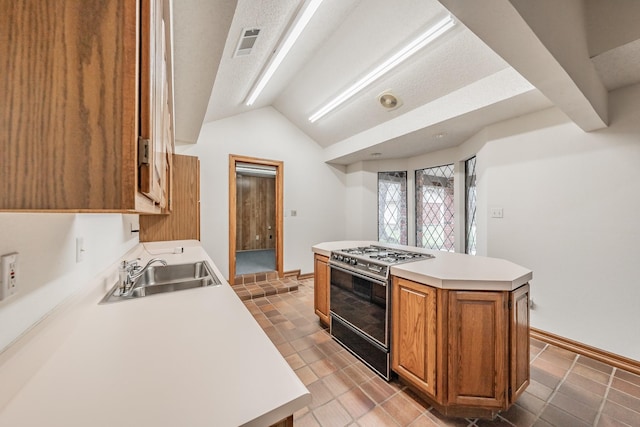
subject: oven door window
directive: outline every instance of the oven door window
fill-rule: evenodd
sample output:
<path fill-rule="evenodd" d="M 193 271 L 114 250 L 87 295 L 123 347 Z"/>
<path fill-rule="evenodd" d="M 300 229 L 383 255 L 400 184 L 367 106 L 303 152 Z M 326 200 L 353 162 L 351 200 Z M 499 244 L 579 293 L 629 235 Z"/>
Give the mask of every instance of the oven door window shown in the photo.
<path fill-rule="evenodd" d="M 341 270 L 331 268 L 330 310 L 356 328 L 377 341 L 384 346 L 388 346 L 386 329 L 387 311 L 387 287 L 375 281 L 356 276 Z"/>

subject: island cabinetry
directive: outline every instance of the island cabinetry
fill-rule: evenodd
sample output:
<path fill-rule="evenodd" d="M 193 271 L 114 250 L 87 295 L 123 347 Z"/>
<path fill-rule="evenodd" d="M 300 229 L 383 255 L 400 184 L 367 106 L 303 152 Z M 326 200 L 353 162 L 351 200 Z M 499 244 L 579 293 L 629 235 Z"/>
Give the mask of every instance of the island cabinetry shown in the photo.
<path fill-rule="evenodd" d="M 438 353 L 437 348 L 437 289 L 403 279 L 396 278 L 393 287 L 392 331 L 393 335 L 392 346 L 392 369 L 397 373 L 433 398 L 437 400 L 436 383 L 436 358 Z"/>
<path fill-rule="evenodd" d="M 0 157 L 3 161 L 0 178 L 4 184 L 0 193 L 0 210 L 98 211 L 103 212 L 139 212 L 158 213 L 169 206 L 171 155 L 173 148 L 173 93 L 171 72 L 170 13 L 169 0 L 104 1 L 29 0 L 17 2 L 5 2 L 0 19 L 0 56 L 2 60 L 0 91 L 3 95 L 3 105 L 0 109 Z"/>
<path fill-rule="evenodd" d="M 326 325 L 329 325 L 329 307 L 330 285 L 330 274 L 329 261 L 328 257 L 319 254 L 315 254 L 314 261 L 314 306 L 315 312 L 319 317 L 320 321 Z"/>
<path fill-rule="evenodd" d="M 392 369 L 406 382 L 432 403 L 437 410 L 446 415 L 491 418 L 501 411 L 508 409 L 529 384 L 529 286 L 526 284 L 513 291 L 471 291 L 442 289 L 400 278 L 393 277 L 392 319 Z"/>

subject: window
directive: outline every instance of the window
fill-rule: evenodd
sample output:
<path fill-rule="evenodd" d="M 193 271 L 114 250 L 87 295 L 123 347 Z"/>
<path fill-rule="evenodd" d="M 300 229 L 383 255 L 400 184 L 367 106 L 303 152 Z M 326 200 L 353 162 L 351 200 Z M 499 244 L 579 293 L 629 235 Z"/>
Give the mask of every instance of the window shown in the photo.
<path fill-rule="evenodd" d="M 453 184 L 454 166 L 450 164 L 416 171 L 416 246 L 446 251 L 454 252 L 454 189 Z"/>
<path fill-rule="evenodd" d="M 476 202 L 477 198 L 476 187 L 476 158 L 475 156 L 465 161 L 465 252 L 472 255 L 476 255 Z"/>
<path fill-rule="evenodd" d="M 407 244 L 407 172 L 378 172 L 378 241 L 389 243 Z"/>

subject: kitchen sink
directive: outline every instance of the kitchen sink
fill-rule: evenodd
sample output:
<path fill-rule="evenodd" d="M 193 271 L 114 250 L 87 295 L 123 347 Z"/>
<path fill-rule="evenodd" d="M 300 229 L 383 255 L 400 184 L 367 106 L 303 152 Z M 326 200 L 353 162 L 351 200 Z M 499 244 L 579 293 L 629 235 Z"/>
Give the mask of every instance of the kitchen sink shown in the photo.
<path fill-rule="evenodd" d="M 100 303 L 107 303 L 140 298 L 156 294 L 166 293 L 208 286 L 218 286 L 222 284 L 206 261 L 197 261 L 199 262 L 183 264 L 149 266 L 133 283 L 131 292 L 121 295 L 120 283 L 116 283 L 114 287 L 107 293 Z"/>

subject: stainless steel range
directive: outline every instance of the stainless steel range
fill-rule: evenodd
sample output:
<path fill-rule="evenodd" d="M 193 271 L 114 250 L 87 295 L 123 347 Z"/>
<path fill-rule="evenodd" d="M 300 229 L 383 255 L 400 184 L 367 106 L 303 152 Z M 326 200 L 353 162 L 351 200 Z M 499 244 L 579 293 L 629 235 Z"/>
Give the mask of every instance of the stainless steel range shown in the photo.
<path fill-rule="evenodd" d="M 385 379 L 390 379 L 389 351 L 390 347 L 390 314 L 388 302 L 391 296 L 389 271 L 390 267 L 397 264 L 433 258 L 433 255 L 372 245 L 372 246 L 343 249 L 331 252 L 330 262 L 330 303 L 331 335 L 340 343 Z"/>

